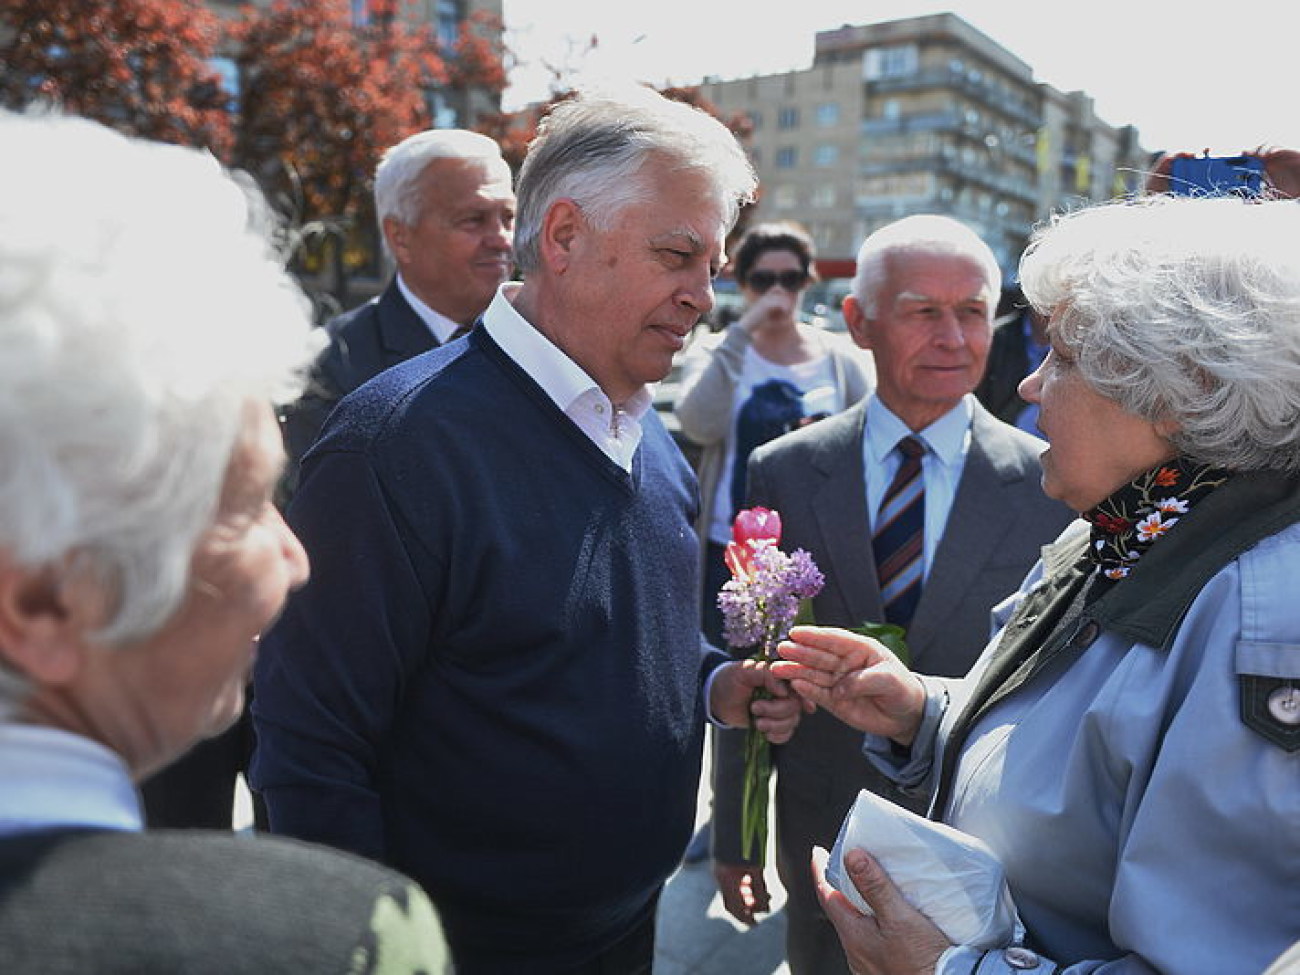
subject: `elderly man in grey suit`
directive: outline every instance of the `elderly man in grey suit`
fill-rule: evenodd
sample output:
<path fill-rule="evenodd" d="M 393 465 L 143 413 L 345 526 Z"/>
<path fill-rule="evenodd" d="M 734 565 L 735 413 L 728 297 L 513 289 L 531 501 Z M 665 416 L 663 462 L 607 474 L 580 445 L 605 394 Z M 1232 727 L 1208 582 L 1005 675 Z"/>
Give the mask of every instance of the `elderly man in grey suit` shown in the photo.
<path fill-rule="evenodd" d="M 863 242 L 844 314 L 855 342 L 875 355 L 877 392 L 854 408 L 772 442 L 754 453 L 749 466 L 750 501 L 781 512 L 784 549 L 807 548 L 826 575 L 826 586 L 813 603 L 817 623 L 844 626 L 889 620 L 905 627 L 914 665 L 929 673 L 963 675 L 988 640 L 992 605 L 1014 590 L 1040 551 L 1072 518 L 1067 508 L 1044 497 L 1040 487 L 1040 440 L 994 418 L 970 395 L 985 369 L 1001 275 L 994 254 L 970 229 L 944 216 L 914 216 L 889 224 Z M 861 735 L 823 711 L 806 718 L 791 740 L 776 750 L 776 867 L 788 894 L 787 954 L 793 975 L 849 972 L 835 932 L 820 910 L 808 872 L 812 846 L 831 847 L 844 814 L 863 787 L 912 806 L 860 756 Z M 770 901 L 761 871 L 742 860 L 739 837 L 743 733 L 723 732 L 715 748 L 714 872 L 729 912 L 750 925 Z"/>

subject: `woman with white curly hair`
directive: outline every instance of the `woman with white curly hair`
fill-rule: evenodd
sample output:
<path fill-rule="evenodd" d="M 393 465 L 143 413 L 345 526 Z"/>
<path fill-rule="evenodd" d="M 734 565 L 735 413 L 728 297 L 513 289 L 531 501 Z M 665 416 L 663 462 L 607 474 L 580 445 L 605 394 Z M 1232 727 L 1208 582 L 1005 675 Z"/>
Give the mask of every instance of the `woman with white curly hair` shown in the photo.
<path fill-rule="evenodd" d="M 1045 491 L 1081 513 L 997 614 L 1006 624 L 966 679 L 944 680 L 910 674 L 878 643 L 850 634 L 806 627 L 781 649 L 797 690 L 867 733 L 867 755 L 902 784 L 931 796 L 931 816 L 979 838 L 1000 859 L 1025 932 L 1022 942 L 992 946 L 956 945 L 904 898 L 876 860 L 860 849 L 845 854 L 848 875 L 876 913 L 865 917 L 822 880 L 821 894 L 855 972 L 960 975 L 1030 971 L 1098 975 L 1255 975 L 1300 936 L 1300 521 L 1300 209 L 1294 202 L 1156 198 L 1071 212 L 1037 233 L 1021 263 L 1024 291 L 1035 308 L 1049 316 L 1050 354 L 1020 386 L 1023 398 L 1040 406 Z"/>
<path fill-rule="evenodd" d="M 315 347 L 305 298 L 284 271 L 271 242 L 265 205 L 205 153 L 128 139 L 91 122 L 45 113 L 0 115 L 0 361 L 0 853 L 0 955 L 8 972 L 246 972 L 365 971 L 389 947 L 436 959 L 440 934 L 428 901 L 405 878 L 348 856 L 287 841 L 193 832 L 144 832 L 135 783 L 238 716 L 258 636 L 308 574 L 307 556 L 270 501 L 284 458 L 271 403 L 296 394 Z"/>

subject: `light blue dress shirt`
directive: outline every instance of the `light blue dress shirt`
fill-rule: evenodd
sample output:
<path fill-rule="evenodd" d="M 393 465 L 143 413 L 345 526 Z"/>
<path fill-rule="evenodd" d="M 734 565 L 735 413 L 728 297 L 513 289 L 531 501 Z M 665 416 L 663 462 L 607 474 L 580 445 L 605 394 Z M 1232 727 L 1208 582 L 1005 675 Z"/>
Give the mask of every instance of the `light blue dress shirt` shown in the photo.
<path fill-rule="evenodd" d="M 973 412 L 973 396 L 967 395 L 954 408 L 921 431 L 911 431 L 874 393 L 867 402 L 863 451 L 868 510 L 875 524 L 883 498 L 901 463 L 901 457 L 895 448 L 899 440 L 908 435 L 917 436 L 928 448 L 922 460 L 925 495 L 924 547 L 924 571 L 927 578 L 947 522 L 961 478 L 970 442 L 970 429 Z"/>
<path fill-rule="evenodd" d="M 84 827 L 129 830 L 143 829 L 143 818 L 139 798 L 123 760 L 102 744 L 69 732 L 36 725 L 0 724 L 0 835 L 9 835 L 34 829 L 56 827 Z"/>

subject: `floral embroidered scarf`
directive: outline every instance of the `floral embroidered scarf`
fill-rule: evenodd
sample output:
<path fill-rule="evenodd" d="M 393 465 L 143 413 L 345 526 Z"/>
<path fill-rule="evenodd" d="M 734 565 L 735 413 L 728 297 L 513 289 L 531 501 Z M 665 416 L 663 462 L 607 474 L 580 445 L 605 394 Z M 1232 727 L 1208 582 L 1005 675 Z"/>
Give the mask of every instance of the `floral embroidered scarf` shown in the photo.
<path fill-rule="evenodd" d="M 1092 527 L 1089 556 L 1106 578 L 1116 580 L 1125 578 L 1133 566 L 1152 545 L 1161 538 L 1197 503 L 1230 478 L 1229 470 L 1176 457 L 1139 476 L 1082 516 Z"/>

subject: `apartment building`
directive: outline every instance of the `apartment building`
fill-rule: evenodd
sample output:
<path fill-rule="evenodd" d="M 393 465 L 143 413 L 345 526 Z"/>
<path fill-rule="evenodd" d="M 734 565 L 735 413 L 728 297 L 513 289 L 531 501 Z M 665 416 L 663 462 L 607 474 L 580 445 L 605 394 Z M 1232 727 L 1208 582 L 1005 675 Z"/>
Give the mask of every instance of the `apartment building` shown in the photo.
<path fill-rule="evenodd" d="M 1064 93 L 1035 80 L 1031 66 L 956 15 L 947 13 L 817 32 L 813 65 L 808 69 L 735 80 L 705 80 L 700 91 L 725 113 L 746 112 L 755 124 L 751 150 L 762 184 L 756 219 L 795 219 L 807 226 L 817 242 L 825 277 L 851 274 L 855 249 L 866 234 L 895 219 L 918 211 L 948 214 L 972 226 L 993 248 L 1007 274 L 1013 271 L 1033 223 L 1058 208 L 1136 190 L 1148 158 L 1131 126 L 1115 128 L 1095 116 L 1091 100 L 1082 92 Z"/>

